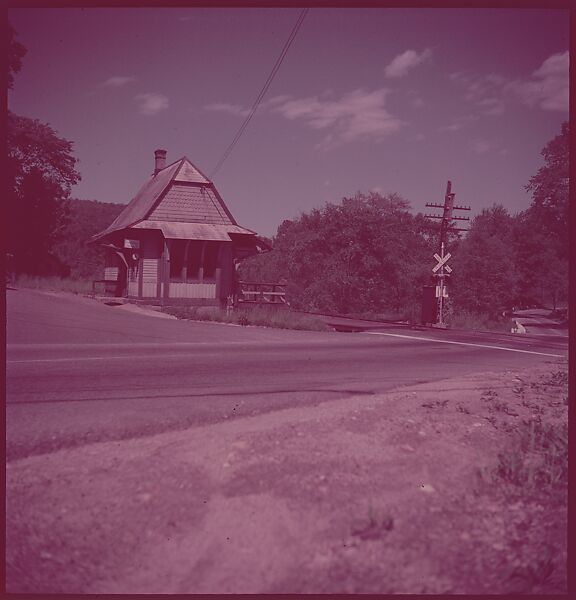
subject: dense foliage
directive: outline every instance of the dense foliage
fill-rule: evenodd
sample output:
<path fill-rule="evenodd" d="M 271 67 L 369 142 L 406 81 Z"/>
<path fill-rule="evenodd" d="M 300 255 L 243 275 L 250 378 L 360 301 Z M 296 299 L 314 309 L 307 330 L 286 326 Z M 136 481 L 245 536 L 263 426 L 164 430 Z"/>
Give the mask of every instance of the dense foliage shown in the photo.
<path fill-rule="evenodd" d="M 546 234 L 552 234 L 558 237 L 556 247 L 560 254 L 567 252 L 568 244 L 569 190 L 569 125 L 566 121 L 562 126 L 561 133 L 549 142 L 541 152 L 545 163 L 530 180 L 526 188 L 532 195 L 533 200 L 529 212 L 535 223 L 539 224 Z"/>
<path fill-rule="evenodd" d="M 568 300 L 568 249 L 569 126 L 564 122 L 560 133 L 542 149 L 544 164 L 530 180 L 526 189 L 532 193 L 532 202 L 527 210 L 512 216 L 500 205 L 484 211 L 473 220 L 468 235 L 462 242 L 453 262 L 455 273 L 452 287 L 454 304 L 468 310 L 483 312 L 495 312 L 515 306 L 548 305 L 554 307 Z"/>
<path fill-rule="evenodd" d="M 71 199 L 68 204 L 69 214 L 66 226 L 62 229 L 62 238 L 54 247 L 54 253 L 61 263 L 66 266 L 67 274 L 74 278 L 99 279 L 103 278 L 104 258 L 104 252 L 98 245 L 86 243 L 92 236 L 102 231 L 111 224 L 125 206 L 121 204 Z"/>
<path fill-rule="evenodd" d="M 466 237 L 461 242 L 451 262 L 454 272 L 448 287 L 455 307 L 478 313 L 504 310 L 513 306 L 516 302 L 516 291 L 518 275 L 513 244 L 515 220 L 504 207 L 495 204 L 492 208 L 483 210 L 472 222 Z"/>
<path fill-rule="evenodd" d="M 288 284 L 287 293 L 294 308 L 344 313 L 384 312 L 391 310 L 405 310 L 417 303 L 422 285 L 426 282 L 431 254 L 433 250 L 430 225 L 421 215 L 414 216 L 409 210 L 409 202 L 394 194 L 385 197 L 375 193 L 365 194 L 359 193 L 351 198 L 344 198 L 340 204 L 327 203 L 322 209 L 315 209 L 295 220 L 282 222 L 274 239 L 274 251 L 247 261 L 242 265 L 240 273 L 242 279 L 260 281 L 285 279 Z"/>

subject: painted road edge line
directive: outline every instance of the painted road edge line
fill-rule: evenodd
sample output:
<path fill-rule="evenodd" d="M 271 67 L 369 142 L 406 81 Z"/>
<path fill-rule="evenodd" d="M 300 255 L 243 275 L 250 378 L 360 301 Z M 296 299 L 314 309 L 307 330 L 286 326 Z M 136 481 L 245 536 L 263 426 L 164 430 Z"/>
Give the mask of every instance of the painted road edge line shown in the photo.
<path fill-rule="evenodd" d="M 443 340 L 418 336 L 407 335 L 378 332 L 362 332 L 371 335 L 379 335 L 407 339 L 411 339 L 423 341 L 427 341 L 439 343 L 459 345 L 492 349 L 522 353 L 553 357 L 563 358 L 566 356 L 563 355 L 526 350 L 511 348 L 467 342 L 461 342 L 449 340 Z"/>
<path fill-rule="evenodd" d="M 48 358 L 16 359 L 6 361 L 6 364 L 40 363 L 65 362 L 101 361 L 112 360 L 124 360 L 128 358 L 133 359 L 144 359 L 157 356 L 153 354 L 138 355 L 128 354 L 122 355 L 95 356 L 89 357 L 70 357 Z M 162 359 L 181 358 L 187 355 L 177 354 L 163 354 Z M 209 353 L 204 353 L 203 356 L 219 356 L 220 352 L 211 352 Z"/>

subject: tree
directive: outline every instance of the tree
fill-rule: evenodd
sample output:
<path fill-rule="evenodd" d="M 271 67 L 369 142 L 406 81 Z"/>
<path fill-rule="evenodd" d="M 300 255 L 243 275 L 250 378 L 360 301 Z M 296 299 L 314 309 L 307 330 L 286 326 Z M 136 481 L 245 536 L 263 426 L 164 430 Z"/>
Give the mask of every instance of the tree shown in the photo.
<path fill-rule="evenodd" d="M 7 142 L 8 190 L 6 211 L 8 224 L 7 249 L 13 256 L 15 272 L 41 273 L 49 271 L 53 246 L 58 241 L 66 223 L 68 199 L 72 185 L 79 181 L 81 175 L 73 168 L 77 160 L 71 155 L 72 143 L 60 138 L 50 127 L 35 120 L 8 113 Z"/>
<path fill-rule="evenodd" d="M 542 223 L 535 211 L 529 209 L 517 216 L 514 234 L 514 247 L 517 272 L 517 299 L 515 304 L 523 306 L 552 304 L 555 309 L 558 303 L 567 299 L 568 295 L 568 257 L 566 251 L 559 242 L 558 237 L 550 232 Z"/>
<path fill-rule="evenodd" d="M 50 269 L 50 264 L 58 264 L 52 252 L 66 222 L 68 201 L 72 186 L 80 180 L 80 175 L 75 169 L 76 160 L 72 154 L 72 143 L 58 136 L 50 126 L 35 119 L 23 117 L 8 111 L 7 126 L 7 177 L 6 212 L 8 227 L 7 250 L 11 257 L 14 270 L 18 272 L 42 273 Z M 12 74 L 20 70 L 21 60 L 26 51 L 14 38 L 13 28 L 9 27 L 10 36 L 9 76 L 7 85 L 12 86 Z"/>
<path fill-rule="evenodd" d="M 22 179 L 33 170 L 40 171 L 45 178 L 58 186 L 64 196 L 68 197 L 72 186 L 80 180 L 80 174 L 75 170 L 76 158 L 72 156 L 73 143 L 57 136 L 56 132 L 47 124 L 42 123 L 38 120 L 20 116 L 9 111 L 7 122 L 7 140 L 9 172 L 13 174 L 11 184 L 19 185 Z"/>
<path fill-rule="evenodd" d="M 542 227 L 558 237 L 558 245 L 567 257 L 568 249 L 569 171 L 569 125 L 566 121 L 561 128 L 561 133 L 549 142 L 541 152 L 545 163 L 529 181 L 525 188 L 532 193 L 532 202 L 530 210 Z"/>
<path fill-rule="evenodd" d="M 565 301 L 568 296 L 568 268 L 569 166 L 569 125 L 566 121 L 562 125 L 560 134 L 546 144 L 541 153 L 545 163 L 529 181 L 526 188 L 532 195 L 532 205 L 518 217 L 515 245 L 519 278 L 519 295 L 523 304 L 544 304 L 551 303 L 555 308 L 559 301 Z"/>
<path fill-rule="evenodd" d="M 284 277 L 288 282 L 287 293 L 294 308 L 344 313 L 357 313 L 405 310 L 412 304 L 418 303 L 422 284 L 426 281 L 429 258 L 433 252 L 430 240 L 423 234 L 429 227 L 421 215 L 416 217 L 409 212 L 409 202 L 395 194 L 386 195 L 357 193 L 354 197 L 344 198 L 340 204 L 328 203 L 323 207 L 301 215 L 298 219 L 281 223 L 274 240 L 274 251 L 245 263 L 241 267 L 242 278 L 249 272 L 252 278 L 263 280 L 254 269 L 260 268 L 262 274 L 276 274 L 274 281 Z"/>
<path fill-rule="evenodd" d="M 453 258 L 454 274 L 451 289 L 455 309 L 488 314 L 494 316 L 511 307 L 516 299 L 517 274 L 513 243 L 514 219 L 503 206 L 494 204 L 490 209 L 485 209 L 473 219 L 466 237 L 460 242 L 458 252 Z"/>
<path fill-rule="evenodd" d="M 61 269 L 57 260 L 52 256 L 51 251 L 66 221 L 67 207 L 63 200 L 61 191 L 56 184 L 45 177 L 39 169 L 32 169 L 22 179 L 15 193 L 10 193 L 8 197 L 8 219 L 7 244 L 9 252 L 14 256 L 14 268 L 17 273 L 24 272 L 34 274 L 53 272 L 63 275 L 67 272 Z"/>

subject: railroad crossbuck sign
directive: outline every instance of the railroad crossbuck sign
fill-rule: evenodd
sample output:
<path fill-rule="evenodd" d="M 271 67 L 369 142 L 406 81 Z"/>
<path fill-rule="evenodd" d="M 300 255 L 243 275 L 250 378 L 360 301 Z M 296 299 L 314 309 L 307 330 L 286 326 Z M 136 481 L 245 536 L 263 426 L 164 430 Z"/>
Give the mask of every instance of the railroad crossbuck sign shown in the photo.
<path fill-rule="evenodd" d="M 440 268 L 444 267 L 444 269 L 447 273 L 451 273 L 452 269 L 446 264 L 452 254 L 448 253 L 442 257 L 438 254 L 434 254 L 434 258 L 437 260 L 437 264 L 432 269 L 433 273 L 436 273 Z"/>

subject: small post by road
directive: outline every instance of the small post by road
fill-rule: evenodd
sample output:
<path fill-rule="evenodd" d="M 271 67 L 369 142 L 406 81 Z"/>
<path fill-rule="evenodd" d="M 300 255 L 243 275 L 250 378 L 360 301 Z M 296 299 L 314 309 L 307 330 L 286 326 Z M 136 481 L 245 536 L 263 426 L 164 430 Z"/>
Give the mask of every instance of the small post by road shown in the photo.
<path fill-rule="evenodd" d="M 454 199 L 455 195 L 452 191 L 452 184 L 448 179 L 444 201 L 444 204 L 430 203 L 426 203 L 427 207 L 442 208 L 442 215 L 426 214 L 424 216 L 430 218 L 437 219 L 441 219 L 440 230 L 439 249 L 439 253 L 433 255 L 437 262 L 432 271 L 432 275 L 436 280 L 436 290 L 437 312 L 436 323 L 441 326 L 445 326 L 444 319 L 444 309 L 445 305 L 444 298 L 448 298 L 448 293 L 445 278 L 450 276 L 452 269 L 446 264 L 451 256 L 450 252 L 445 252 L 448 241 L 448 233 L 456 231 L 466 231 L 466 229 L 456 227 L 452 224 L 454 220 L 468 221 L 470 217 L 457 217 L 453 216 L 453 210 L 470 210 L 470 207 L 464 206 L 454 206 Z"/>
<path fill-rule="evenodd" d="M 438 283 L 436 287 L 436 296 L 438 299 L 438 315 L 437 320 L 439 325 L 444 325 L 444 298 L 448 296 L 445 284 L 445 277 L 451 273 L 451 268 L 446 265 L 447 260 L 451 257 L 450 253 L 445 254 L 444 250 L 445 246 L 445 242 L 441 242 L 441 246 L 440 255 L 436 254 L 434 255 L 438 262 L 432 270 L 438 269 L 436 275 Z"/>

